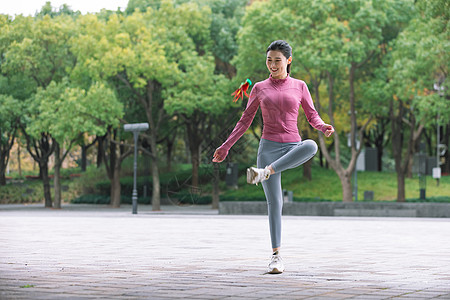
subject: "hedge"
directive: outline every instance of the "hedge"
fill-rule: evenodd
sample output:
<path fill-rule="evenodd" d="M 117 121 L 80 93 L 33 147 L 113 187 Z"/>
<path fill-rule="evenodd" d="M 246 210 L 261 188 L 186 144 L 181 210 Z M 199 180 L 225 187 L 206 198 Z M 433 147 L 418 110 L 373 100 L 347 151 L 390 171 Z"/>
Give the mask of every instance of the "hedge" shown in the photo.
<path fill-rule="evenodd" d="M 72 200 L 71 203 L 78 204 L 110 204 L 110 196 L 94 194 L 86 194 L 88 195 L 83 195 Z M 132 204 L 132 198 L 128 196 L 121 196 L 121 204 Z M 141 204 L 150 204 L 150 197 L 138 197 L 138 203 Z"/>
<path fill-rule="evenodd" d="M 160 174 L 160 179 L 161 195 L 166 195 L 172 193 L 177 193 L 182 190 L 190 188 L 192 173 L 191 169 L 177 172 L 171 172 Z M 142 196 L 145 185 L 147 188 L 147 195 L 152 195 L 153 181 L 152 176 L 139 176 L 136 183 L 138 194 Z M 199 185 L 203 184 L 210 183 L 211 177 L 213 173 L 213 165 L 201 165 L 199 168 Z M 120 179 L 121 187 L 121 195 L 132 195 L 134 181 L 133 177 L 125 177 Z M 111 184 L 109 180 L 102 180 L 95 185 L 96 193 L 100 194 L 109 195 L 110 193 L 110 188 Z M 221 164 L 220 169 L 222 176 L 224 176 L 226 166 Z"/>

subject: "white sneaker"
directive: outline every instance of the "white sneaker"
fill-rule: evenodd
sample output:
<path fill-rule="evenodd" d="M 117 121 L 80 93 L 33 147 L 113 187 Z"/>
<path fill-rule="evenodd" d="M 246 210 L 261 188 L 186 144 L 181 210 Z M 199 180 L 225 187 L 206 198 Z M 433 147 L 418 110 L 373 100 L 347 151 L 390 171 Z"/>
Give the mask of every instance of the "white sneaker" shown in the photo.
<path fill-rule="evenodd" d="M 250 184 L 255 184 L 257 185 L 258 183 L 263 181 L 269 179 L 270 175 L 270 171 L 267 167 L 263 169 L 251 167 L 247 169 L 247 182 Z"/>
<path fill-rule="evenodd" d="M 282 260 L 280 255 L 274 255 L 276 254 L 272 255 L 271 261 L 268 266 L 268 273 L 273 274 L 279 274 L 283 272 L 285 268 Z"/>

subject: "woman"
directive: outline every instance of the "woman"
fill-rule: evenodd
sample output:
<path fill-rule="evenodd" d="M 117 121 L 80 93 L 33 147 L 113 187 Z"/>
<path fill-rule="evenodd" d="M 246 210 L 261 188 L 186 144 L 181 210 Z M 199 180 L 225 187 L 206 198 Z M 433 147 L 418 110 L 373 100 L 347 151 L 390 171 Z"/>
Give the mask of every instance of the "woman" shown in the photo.
<path fill-rule="evenodd" d="M 298 131 L 297 122 L 299 106 L 301 105 L 309 123 L 316 129 L 322 131 L 328 138 L 334 132 L 334 128 L 330 125 L 324 123 L 316 111 L 310 94 L 306 84 L 302 81 L 289 76 L 292 59 L 292 48 L 286 41 L 278 40 L 270 44 L 266 52 L 266 65 L 270 73 L 270 78 L 255 84 L 250 94 L 248 104 L 241 118 L 228 138 L 214 153 L 213 162 L 222 162 L 226 157 L 229 150 L 250 126 L 259 106 L 261 106 L 264 126 L 257 156 L 257 168 L 252 167 L 247 170 L 247 182 L 253 184 L 262 183 L 268 205 L 269 224 L 273 253 L 267 272 L 275 274 L 284 272 L 284 265 L 279 254 L 281 243 L 281 218 L 283 201 L 281 183 L 281 172 L 288 169 L 294 168 L 306 162 L 314 156 L 317 151 L 317 144 L 311 140 L 302 141 Z"/>

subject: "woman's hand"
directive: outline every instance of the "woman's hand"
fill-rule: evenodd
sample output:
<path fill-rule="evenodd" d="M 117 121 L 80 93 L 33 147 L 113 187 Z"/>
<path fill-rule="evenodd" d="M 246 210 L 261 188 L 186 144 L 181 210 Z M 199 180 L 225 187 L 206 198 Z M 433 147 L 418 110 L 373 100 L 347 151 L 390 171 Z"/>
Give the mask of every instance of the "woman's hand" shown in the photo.
<path fill-rule="evenodd" d="M 220 163 L 221 162 L 225 159 L 228 153 L 228 151 L 224 151 L 223 149 L 219 148 L 215 151 L 212 162 Z"/>
<path fill-rule="evenodd" d="M 333 126 L 326 124 L 324 125 L 326 126 L 325 129 L 326 127 L 325 133 L 324 133 L 326 137 L 330 137 L 334 132 L 335 131 L 333 127 Z"/>

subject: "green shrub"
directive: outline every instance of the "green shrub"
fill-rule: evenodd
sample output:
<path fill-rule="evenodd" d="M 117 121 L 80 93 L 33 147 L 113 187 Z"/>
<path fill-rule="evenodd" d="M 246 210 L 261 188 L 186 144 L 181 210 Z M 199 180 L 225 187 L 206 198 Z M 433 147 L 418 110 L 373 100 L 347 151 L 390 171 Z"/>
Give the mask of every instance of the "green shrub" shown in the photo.
<path fill-rule="evenodd" d="M 86 171 L 81 174 L 81 177 L 75 179 L 75 184 L 74 188 L 78 190 L 80 195 L 83 194 L 102 194 L 109 195 L 110 191 L 106 192 L 108 193 L 99 192 L 96 187 L 97 183 L 107 180 L 105 168 L 97 168 L 94 164 L 87 167 Z"/>
<path fill-rule="evenodd" d="M 432 197 L 426 197 L 426 199 L 424 200 L 417 198 L 406 199 L 406 202 L 414 202 L 412 203 L 419 202 L 429 202 L 446 203 L 450 203 L 450 196 L 436 196 Z"/>
<path fill-rule="evenodd" d="M 110 197 L 105 195 L 86 194 L 78 197 L 72 200 L 71 203 L 78 204 L 109 204 L 110 202 Z"/>
<path fill-rule="evenodd" d="M 71 203 L 78 204 L 110 204 L 110 196 L 94 194 L 86 194 L 88 195 L 83 195 L 76 198 L 71 201 Z M 132 204 L 132 198 L 127 196 L 121 196 L 121 204 Z M 138 203 L 141 204 L 150 204 L 150 197 L 138 197 Z"/>
<path fill-rule="evenodd" d="M 144 204 L 146 205 L 151 204 L 151 197 L 138 197 L 138 204 Z M 122 195 L 121 198 L 121 204 L 132 204 L 132 197 L 130 196 L 126 196 Z"/>
<path fill-rule="evenodd" d="M 160 174 L 160 181 L 161 197 L 182 191 L 183 190 L 189 190 L 191 187 L 192 170 L 190 169 L 184 169 L 180 171 L 168 172 Z M 147 195 L 152 195 L 153 181 L 152 176 L 137 176 L 136 187 L 139 195 L 143 195 L 144 186 L 147 186 Z M 199 185 L 202 185 L 210 183 L 213 172 L 213 165 L 201 165 L 199 168 Z M 134 181 L 133 177 L 124 177 L 120 179 L 121 189 L 121 195 L 132 195 Z M 100 194 L 109 195 L 111 185 L 110 180 L 104 180 L 95 182 L 95 193 Z M 221 169 L 221 173 L 224 173 L 226 166 L 224 165 L 220 167 Z"/>
<path fill-rule="evenodd" d="M 293 201 L 296 202 L 329 202 L 333 200 L 319 198 L 317 197 L 313 198 L 303 197 L 293 197 Z"/>
<path fill-rule="evenodd" d="M 0 204 L 8 204 L 31 203 L 40 203 L 43 199 L 43 187 L 41 181 L 32 182 L 32 181 L 20 184 L 9 184 L 5 186 L 0 186 Z"/>
<path fill-rule="evenodd" d="M 200 195 L 192 193 L 186 192 L 188 191 L 184 191 L 179 193 L 170 198 L 173 199 L 177 199 L 178 203 L 181 204 L 202 205 L 211 204 L 212 202 L 212 196 L 210 195 Z"/>
<path fill-rule="evenodd" d="M 232 195 L 222 195 L 220 196 L 220 200 L 221 202 L 240 201 L 266 201 L 265 196 L 259 196 L 247 195 L 243 194 L 245 195 L 238 195 L 240 196 Z"/>

